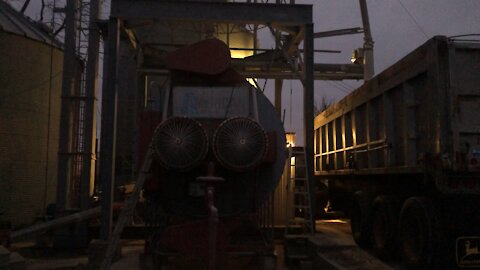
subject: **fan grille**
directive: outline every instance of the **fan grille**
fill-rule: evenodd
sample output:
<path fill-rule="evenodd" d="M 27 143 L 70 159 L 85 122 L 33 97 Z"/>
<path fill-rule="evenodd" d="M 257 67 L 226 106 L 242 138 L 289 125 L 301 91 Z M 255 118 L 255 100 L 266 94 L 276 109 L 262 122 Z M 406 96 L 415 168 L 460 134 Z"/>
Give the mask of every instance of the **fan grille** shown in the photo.
<path fill-rule="evenodd" d="M 197 166 L 204 160 L 208 150 L 208 138 L 204 129 L 200 123 L 190 118 L 180 117 L 172 117 L 161 123 L 157 128 L 154 135 L 153 144 L 154 152 L 159 163 L 164 167 L 168 169 L 183 170 L 188 170 Z"/>
<path fill-rule="evenodd" d="M 244 171 L 252 169 L 260 164 L 264 157 L 267 149 L 268 140 L 264 130 L 257 121 L 247 118 L 239 117 L 225 120 L 216 130 L 214 136 L 213 150 L 217 159 L 222 165 L 228 169 L 236 171 Z"/>

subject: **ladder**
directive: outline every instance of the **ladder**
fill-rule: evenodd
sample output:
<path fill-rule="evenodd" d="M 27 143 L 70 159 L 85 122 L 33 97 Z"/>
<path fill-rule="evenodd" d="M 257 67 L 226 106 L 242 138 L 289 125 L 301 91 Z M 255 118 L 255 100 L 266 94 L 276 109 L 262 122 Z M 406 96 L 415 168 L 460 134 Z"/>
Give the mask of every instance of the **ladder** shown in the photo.
<path fill-rule="evenodd" d="M 293 213 L 287 214 L 287 217 L 294 215 L 289 221 L 288 219 L 285 229 L 285 235 L 298 234 L 313 234 L 314 228 L 311 206 L 311 196 L 309 184 L 307 163 L 306 160 L 306 155 L 304 147 L 291 147 L 289 150 L 290 154 L 289 165 L 289 180 L 287 184 L 288 191 L 294 190 L 288 194 L 293 195 Z"/>
<path fill-rule="evenodd" d="M 118 244 L 120 240 L 121 234 L 124 228 L 128 222 L 130 217 L 132 216 L 141 193 L 146 177 L 149 172 L 150 168 L 153 158 L 153 154 L 152 143 L 151 142 L 144 159 L 142 167 L 135 184 L 134 189 L 131 195 L 127 200 L 120 214 L 111 237 L 109 241 L 105 256 L 100 269 L 105 270 L 110 269 L 113 257 Z"/>
<path fill-rule="evenodd" d="M 291 202 L 293 207 L 287 207 L 287 218 L 285 226 L 284 239 L 284 256 L 286 265 L 290 267 L 294 262 L 298 262 L 311 260 L 309 249 L 309 238 L 314 232 L 314 227 L 311 203 L 311 198 L 308 175 L 308 168 L 306 160 L 306 155 L 304 147 L 291 147 L 289 150 L 290 155 L 287 173 L 288 173 L 287 192 L 287 202 Z"/>

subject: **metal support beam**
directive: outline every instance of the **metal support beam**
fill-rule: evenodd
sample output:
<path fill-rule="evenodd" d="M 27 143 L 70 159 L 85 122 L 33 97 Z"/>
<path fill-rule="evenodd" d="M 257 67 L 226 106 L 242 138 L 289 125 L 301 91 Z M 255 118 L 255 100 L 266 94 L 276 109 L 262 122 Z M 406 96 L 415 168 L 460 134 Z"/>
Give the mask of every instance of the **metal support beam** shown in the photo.
<path fill-rule="evenodd" d="M 274 79 L 295 80 L 299 80 L 299 76 L 298 73 L 289 71 L 288 72 L 276 71 L 241 71 L 240 74 L 246 78 L 269 79 Z M 362 80 L 364 76 L 363 74 L 353 73 L 343 73 L 321 72 L 314 72 L 314 80 L 344 80 L 348 79 L 353 80 Z M 166 72 L 152 72 L 152 74 L 166 74 Z"/>
<path fill-rule="evenodd" d="M 233 66 L 245 77 L 275 79 L 299 79 L 299 72 L 298 72 L 292 71 L 292 67 L 283 61 L 274 61 L 247 59 L 233 59 L 232 62 Z M 363 66 L 356 64 L 318 64 L 314 64 L 314 80 L 341 80 L 345 79 L 360 80 L 364 78 Z M 301 65 L 302 70 L 300 72 L 303 72 L 303 68 Z"/>
<path fill-rule="evenodd" d="M 138 41 L 134 31 L 126 27 L 125 27 L 122 23 L 121 28 L 125 34 L 132 48 L 136 50 L 138 47 Z"/>
<path fill-rule="evenodd" d="M 242 76 L 247 78 L 268 79 L 298 80 L 299 77 L 298 74 L 289 70 L 269 70 L 257 69 L 255 70 L 239 70 L 239 72 Z M 335 72 L 316 70 L 315 66 L 314 76 L 314 80 L 343 80 L 347 79 L 356 80 L 362 80 L 364 75 L 363 76 L 363 71 L 359 73 L 354 71 L 341 71 Z M 156 69 L 142 68 L 137 70 L 144 73 L 148 75 L 157 75 L 168 76 L 169 72 L 164 69 Z"/>
<path fill-rule="evenodd" d="M 313 24 L 305 24 L 304 57 L 304 76 L 303 80 L 304 84 L 304 101 L 303 99 L 304 107 L 304 128 L 306 159 L 307 171 L 309 182 L 310 193 L 315 192 L 314 170 L 313 166 L 314 164 L 313 160 L 314 156 L 313 149 L 314 151 L 314 79 L 313 75 L 314 71 L 313 69 L 314 65 L 314 55 L 313 51 L 314 47 L 313 28 Z M 310 196 L 311 200 L 311 216 L 313 227 L 313 231 L 315 231 L 315 222 L 314 213 L 316 213 L 316 208 L 314 196 Z"/>
<path fill-rule="evenodd" d="M 362 28 L 358 27 L 354 28 L 342 29 L 334 30 L 330 31 L 318 32 L 314 34 L 314 38 L 320 38 L 336 36 L 343 35 L 347 35 L 363 33 L 364 32 Z"/>
<path fill-rule="evenodd" d="M 302 75 L 298 67 L 294 61 L 293 62 L 293 57 L 289 54 L 285 46 L 285 44 L 280 43 L 280 34 L 277 30 L 276 32 L 273 27 L 269 25 L 268 27 L 270 30 L 271 34 L 275 37 L 276 41 L 276 48 L 281 50 L 282 53 L 285 60 L 289 65 L 291 68 L 292 72 L 293 72 L 298 75 L 297 79 L 299 79 L 302 83 L 302 85 L 305 85 L 304 79 L 304 75 Z M 313 57 L 313 50 L 312 52 L 312 59 Z M 303 52 L 306 53 L 306 52 L 307 51 Z"/>
<path fill-rule="evenodd" d="M 288 55 L 294 55 L 298 52 L 299 48 L 298 48 L 300 44 L 304 38 L 304 28 L 301 28 L 298 33 L 290 35 L 291 39 L 288 42 L 288 47 L 287 49 Z"/>
<path fill-rule="evenodd" d="M 253 60 L 237 59 L 233 59 L 232 62 L 233 66 L 237 68 L 238 70 L 247 72 L 252 71 L 279 71 L 284 72 L 291 71 L 290 66 L 283 62 L 275 61 Z M 341 73 L 351 73 L 361 75 L 363 75 L 363 66 L 356 64 L 323 64 L 316 63 L 314 66 L 314 71 L 320 72 Z"/>
<path fill-rule="evenodd" d="M 85 155 L 83 161 L 81 184 L 81 191 L 80 206 L 81 210 L 87 210 L 90 206 L 90 198 L 92 187 L 91 185 L 94 175 L 92 168 L 95 168 L 95 152 L 96 130 L 95 126 L 96 112 L 96 107 L 95 105 L 97 93 L 98 62 L 99 56 L 100 33 L 96 22 L 99 18 L 99 11 L 100 7 L 99 0 L 91 0 L 90 3 L 89 28 L 88 47 L 88 60 L 86 68 L 85 117 L 85 124 L 84 135 L 85 142 L 83 151 Z"/>
<path fill-rule="evenodd" d="M 366 0 L 359 0 L 360 8 L 361 10 L 362 20 L 364 31 L 364 47 L 363 45 L 364 53 L 364 79 L 365 81 L 369 80 L 373 77 L 374 73 L 374 53 L 373 55 L 374 42 L 371 33 L 369 20 L 368 11 Z"/>
<path fill-rule="evenodd" d="M 68 198 L 67 191 L 69 178 L 68 176 L 69 168 L 68 163 L 71 157 L 66 153 L 70 153 L 70 141 L 69 141 L 71 130 L 71 101 L 68 97 L 72 95 L 75 87 L 76 59 L 75 51 L 76 43 L 75 15 L 77 8 L 77 0 L 68 0 L 66 5 L 65 14 L 66 12 L 65 23 L 65 46 L 63 63 L 62 92 L 61 110 L 59 134 L 59 152 L 58 156 L 57 189 L 56 207 L 58 212 L 64 211 L 68 205 Z"/>
<path fill-rule="evenodd" d="M 102 201 L 101 236 L 101 240 L 107 240 L 111 237 L 112 221 L 112 211 L 115 175 L 115 152 L 116 130 L 117 84 L 117 64 L 119 40 L 120 33 L 119 22 L 118 18 L 110 18 L 108 25 L 108 38 L 106 44 L 106 53 L 104 65 L 104 73 L 102 100 L 101 144 L 100 153 L 101 162 L 100 171 L 100 178 L 102 185 L 103 194 Z"/>
<path fill-rule="evenodd" d="M 152 0 L 114 0 L 112 4 L 111 16 L 123 19 L 137 19 L 146 20 L 151 19 L 165 21 L 193 21 L 214 22 L 260 24 L 264 24 L 267 22 L 274 24 L 280 24 L 285 26 L 292 25 L 301 25 L 312 22 L 312 18 L 311 5 L 295 5 L 273 4 L 246 3 L 214 2 L 196 2 L 178 1 L 172 2 Z"/>

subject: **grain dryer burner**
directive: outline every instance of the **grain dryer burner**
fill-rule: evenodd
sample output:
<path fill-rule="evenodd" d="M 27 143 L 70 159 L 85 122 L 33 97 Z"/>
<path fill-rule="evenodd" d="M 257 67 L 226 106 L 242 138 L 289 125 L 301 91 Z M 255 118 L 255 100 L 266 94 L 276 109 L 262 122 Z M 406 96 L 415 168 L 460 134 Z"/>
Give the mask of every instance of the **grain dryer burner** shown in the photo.
<path fill-rule="evenodd" d="M 262 230 L 260 209 L 275 190 L 282 174 L 286 158 L 285 131 L 274 107 L 263 93 L 254 87 L 230 67 L 230 56 L 228 46 L 219 40 L 211 39 L 188 46 L 171 53 L 167 58 L 167 65 L 170 70 L 169 85 L 159 90 L 159 100 L 155 101 L 161 108 L 143 112 L 140 124 L 138 157 L 140 161 L 147 146 L 151 140 L 155 158 L 152 164 L 151 176 L 146 180 L 144 193 L 150 215 L 146 217 L 147 223 L 152 225 L 153 234 L 147 241 L 158 266 L 179 267 L 190 269 L 206 268 L 237 269 L 264 268 L 268 265 L 274 268 L 275 260 L 272 242 L 267 241 Z"/>

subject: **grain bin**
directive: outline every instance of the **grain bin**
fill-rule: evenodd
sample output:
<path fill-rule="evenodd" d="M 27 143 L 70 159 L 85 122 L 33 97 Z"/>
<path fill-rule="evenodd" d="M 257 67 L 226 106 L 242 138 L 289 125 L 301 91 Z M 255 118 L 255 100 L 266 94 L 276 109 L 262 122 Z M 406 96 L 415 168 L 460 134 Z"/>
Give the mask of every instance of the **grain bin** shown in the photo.
<path fill-rule="evenodd" d="M 14 227 L 31 224 L 38 217 L 43 215 L 46 205 L 55 202 L 59 127 L 63 51 L 60 43 L 51 37 L 44 26 L 29 19 L 4 2 L 0 0 L 0 212 L 5 212 L 0 218 L 10 221 Z"/>

